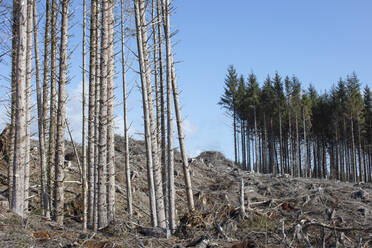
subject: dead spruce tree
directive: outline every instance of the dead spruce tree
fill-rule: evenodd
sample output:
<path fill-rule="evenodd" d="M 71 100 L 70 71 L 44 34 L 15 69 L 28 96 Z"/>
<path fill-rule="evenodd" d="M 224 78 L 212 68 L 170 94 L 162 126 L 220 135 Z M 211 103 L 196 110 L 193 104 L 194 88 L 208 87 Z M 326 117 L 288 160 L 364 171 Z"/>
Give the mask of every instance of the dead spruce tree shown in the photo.
<path fill-rule="evenodd" d="M 98 152 L 98 172 L 97 176 L 98 182 L 98 196 L 97 203 L 98 225 L 99 229 L 106 227 L 108 225 L 107 210 L 107 183 L 106 185 L 107 177 L 107 126 L 108 122 L 107 113 L 107 107 L 108 103 L 107 99 L 108 77 L 109 51 L 108 47 L 108 43 L 109 35 L 108 37 L 109 17 L 109 0 L 102 0 L 101 13 L 101 18 L 102 22 L 101 27 L 101 47 L 100 70 L 100 106 L 99 113 Z"/>
<path fill-rule="evenodd" d="M 15 69 L 16 81 L 16 103 L 15 126 L 14 156 L 13 161 L 13 184 L 11 208 L 13 212 L 23 217 L 24 215 L 24 204 L 25 196 L 24 194 L 25 162 L 26 134 L 26 101 L 25 97 L 26 87 L 26 57 L 27 23 L 27 6 L 25 1 L 18 1 L 13 6 L 13 8 L 17 8 L 18 15 L 12 18 L 17 18 L 17 36 L 18 40 L 17 49 L 17 61 Z"/>
<path fill-rule="evenodd" d="M 30 127 L 31 119 L 31 91 L 32 69 L 32 28 L 33 30 L 32 23 L 32 0 L 27 0 L 27 30 L 26 53 L 26 109 L 26 136 L 25 159 L 25 175 L 24 180 L 25 200 L 24 207 L 26 212 L 28 211 L 29 203 L 29 190 L 30 168 L 30 143 L 31 131 Z"/>
<path fill-rule="evenodd" d="M 175 207 L 175 199 L 174 176 L 174 163 L 173 130 L 173 125 L 172 102 L 172 69 L 171 48 L 169 34 L 170 29 L 168 24 L 169 18 L 168 12 L 169 10 L 169 2 L 166 0 L 162 0 L 163 21 L 164 31 L 166 46 L 166 69 L 167 91 L 167 139 L 168 145 L 167 149 L 168 153 L 168 203 L 169 227 L 172 233 L 175 229 L 175 220 L 176 216 Z"/>
<path fill-rule="evenodd" d="M 34 47 L 35 58 L 36 80 L 37 101 L 38 123 L 39 153 L 40 157 L 41 185 L 41 193 L 40 198 L 41 206 L 43 210 L 43 215 L 50 219 L 49 202 L 47 191 L 47 177 L 46 162 L 45 139 L 45 135 L 44 116 L 42 95 L 41 80 L 40 62 L 39 53 L 38 29 L 37 20 L 37 6 L 36 1 L 33 1 L 33 21 Z"/>
<path fill-rule="evenodd" d="M 51 55 L 50 53 L 51 58 L 50 83 L 50 87 L 49 122 L 49 137 L 48 160 L 47 164 L 48 168 L 48 179 L 50 198 L 51 203 L 53 200 L 53 204 L 49 203 L 54 214 L 55 201 L 54 200 L 54 192 L 52 198 L 52 194 L 54 183 L 54 174 L 55 160 L 56 138 L 56 132 L 57 118 L 56 114 L 57 88 L 57 42 L 57 29 L 58 13 L 57 0 L 52 0 L 51 13 Z"/>
<path fill-rule="evenodd" d="M 93 228 L 94 222 L 94 212 L 95 182 L 94 178 L 95 176 L 95 128 L 96 98 L 95 99 L 96 91 L 96 39 L 97 31 L 96 26 L 96 22 L 97 0 L 91 0 L 90 25 L 90 39 L 89 50 L 90 54 L 89 63 L 89 86 L 88 121 L 88 145 L 87 156 L 88 178 L 88 225 Z"/>
<path fill-rule="evenodd" d="M 125 1 L 121 0 L 121 50 L 122 62 L 121 60 L 122 66 L 122 77 L 123 99 L 124 133 L 124 144 L 125 150 L 124 159 L 124 165 L 126 185 L 127 193 L 127 199 L 128 213 L 130 217 L 132 217 L 133 211 L 132 195 L 131 178 L 130 174 L 129 153 L 129 138 L 128 131 L 127 108 L 127 98 L 126 75 L 126 69 L 125 62 L 126 64 L 125 53 L 125 40 L 124 17 L 124 2 Z"/>
<path fill-rule="evenodd" d="M 55 173 L 55 218 L 58 224 L 63 225 L 64 215 L 64 168 L 65 140 L 66 118 L 66 95 L 67 73 L 67 69 L 68 29 L 69 7 L 69 0 L 62 0 L 62 13 L 61 34 L 60 49 L 59 78 L 58 101 L 57 128 L 56 152 Z"/>
<path fill-rule="evenodd" d="M 9 136 L 8 155 L 8 192 L 9 198 L 8 196 L 9 207 L 12 203 L 13 181 L 13 164 L 14 152 L 15 130 L 16 103 L 16 97 L 17 79 L 16 75 L 17 69 L 17 50 L 18 42 L 17 44 L 18 36 L 18 21 L 17 23 L 18 13 L 17 0 L 13 0 L 12 23 L 12 50 L 11 57 L 12 55 L 11 80 L 11 120 Z"/>
<path fill-rule="evenodd" d="M 156 209 L 158 221 L 158 225 L 163 228 L 165 228 L 166 224 L 164 206 L 162 184 L 162 175 L 160 159 L 158 145 L 157 134 L 156 119 L 154 108 L 154 104 L 152 91 L 151 74 L 149 55 L 147 30 L 146 25 L 146 13 L 144 1 L 140 1 L 140 16 L 142 25 L 141 26 L 141 32 L 143 45 L 143 49 L 145 72 L 146 80 L 147 84 L 148 100 L 148 106 L 150 126 L 152 154 L 154 175 L 154 180 L 156 203 Z"/>
<path fill-rule="evenodd" d="M 147 75 L 146 77 L 148 67 L 145 65 L 143 41 L 142 31 L 144 23 L 142 23 L 143 19 L 141 16 L 141 10 L 140 6 L 144 4 L 142 0 L 133 0 L 134 4 L 135 17 L 136 27 L 137 47 L 141 81 L 142 97 L 143 110 L 144 116 L 145 138 L 146 151 L 147 167 L 148 185 L 150 205 L 151 217 L 153 227 L 157 227 L 158 223 L 156 209 L 155 193 L 154 186 L 153 170 L 152 147 L 151 137 L 150 120 L 148 101 L 148 90 Z"/>
<path fill-rule="evenodd" d="M 114 47 L 114 9 L 115 1 L 111 0 L 108 3 L 108 48 L 107 81 L 107 169 L 108 179 L 107 200 L 108 204 L 107 206 L 108 222 L 114 221 L 115 213 L 115 160 L 114 137 L 114 68 L 115 64 Z"/>
<path fill-rule="evenodd" d="M 82 53 L 82 169 L 82 188 L 83 210 L 83 221 L 82 225 L 84 232 L 87 228 L 87 173 L 86 150 L 86 94 L 86 78 L 85 74 L 86 60 L 86 7 L 86 0 L 83 0 L 83 30 Z"/>

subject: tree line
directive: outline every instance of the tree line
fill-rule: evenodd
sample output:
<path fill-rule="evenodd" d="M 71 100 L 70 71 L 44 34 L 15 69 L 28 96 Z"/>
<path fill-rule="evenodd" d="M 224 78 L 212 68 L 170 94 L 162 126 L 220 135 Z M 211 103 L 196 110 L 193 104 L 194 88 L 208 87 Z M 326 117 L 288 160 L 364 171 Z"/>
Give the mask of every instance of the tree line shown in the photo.
<path fill-rule="evenodd" d="M 140 78 L 144 121 L 148 191 L 150 206 L 150 214 L 153 227 L 169 228 L 173 233 L 176 227 L 174 175 L 174 118 L 176 124 L 183 167 L 188 210 L 193 212 L 194 206 L 188 160 L 186 153 L 171 37 L 170 14 L 172 7 L 168 0 L 135 0 L 128 1 L 100 0 L 83 1 L 81 40 L 82 47 L 81 76 L 83 93 L 82 98 L 82 148 L 79 154 L 73 141 L 68 123 L 66 106 L 67 98 L 66 86 L 70 79 L 68 73 L 70 32 L 69 27 L 71 16 L 71 0 L 46 0 L 42 1 L 30 0 L 25 1 L 13 0 L 10 7 L 13 11 L 10 24 L 12 31 L 10 56 L 11 60 L 11 101 L 10 127 L 8 147 L 8 175 L 9 201 L 11 210 L 24 218 L 29 212 L 31 95 L 34 82 L 36 88 L 40 182 L 41 188 L 39 197 L 44 216 L 54 220 L 63 226 L 64 218 L 65 187 L 64 182 L 66 166 L 65 153 L 65 130 L 70 133 L 79 169 L 82 201 L 82 229 L 100 230 L 115 222 L 116 191 L 118 175 L 115 165 L 114 132 L 114 88 L 116 77 L 120 72 L 122 81 L 123 99 L 125 161 L 123 167 L 119 167 L 125 174 L 127 209 L 130 218 L 133 212 L 129 150 L 127 91 L 126 37 L 135 37 L 137 45 L 138 74 Z M 125 19 L 131 17 L 135 19 L 134 30 L 125 25 Z M 117 66 L 115 47 L 120 48 L 120 67 Z M 45 14 L 41 16 L 36 12 L 39 5 Z M 44 33 L 40 33 L 39 28 L 42 24 Z M 120 19 L 114 14 L 119 12 Z M 115 12 L 116 6 L 120 11 Z M 38 42 L 41 35 L 43 40 Z"/>
<path fill-rule="evenodd" d="M 218 104 L 223 107 L 232 118 L 233 123 L 234 149 L 234 160 L 236 164 L 247 170 L 263 173 L 284 173 L 299 177 L 327 178 L 355 182 L 372 182 L 372 100 L 371 91 L 367 84 L 362 90 L 362 85 L 355 72 L 341 79 L 327 91 L 320 93 L 311 85 L 305 89 L 296 76 L 288 76 L 282 77 L 277 71 L 273 77 L 267 76 L 264 82 L 260 85 L 255 74 L 251 72 L 247 78 L 237 73 L 232 64 L 228 69 L 225 81 L 224 92 Z"/>

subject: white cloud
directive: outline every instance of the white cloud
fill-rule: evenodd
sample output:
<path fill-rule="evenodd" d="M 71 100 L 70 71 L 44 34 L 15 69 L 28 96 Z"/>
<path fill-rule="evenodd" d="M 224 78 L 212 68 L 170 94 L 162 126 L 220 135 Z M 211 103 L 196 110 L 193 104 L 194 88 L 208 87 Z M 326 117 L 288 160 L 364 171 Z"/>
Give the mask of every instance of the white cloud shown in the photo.
<path fill-rule="evenodd" d="M 185 135 L 186 138 L 191 138 L 196 134 L 199 132 L 200 128 L 195 124 L 188 119 L 187 119 L 182 122 Z"/>

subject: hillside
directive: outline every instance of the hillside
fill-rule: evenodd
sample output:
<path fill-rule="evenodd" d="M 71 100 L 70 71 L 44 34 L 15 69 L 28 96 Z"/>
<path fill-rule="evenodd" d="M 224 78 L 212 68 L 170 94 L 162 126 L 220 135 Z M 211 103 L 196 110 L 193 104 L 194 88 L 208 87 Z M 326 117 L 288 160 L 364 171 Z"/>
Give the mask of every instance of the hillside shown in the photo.
<path fill-rule="evenodd" d="M 2 207 L 0 213 L 0 247 L 184 247 L 322 247 L 372 247 L 372 184 L 355 184 L 329 180 L 294 178 L 287 175 L 266 175 L 249 172 L 233 167 L 233 163 L 217 152 L 208 151 L 191 160 L 193 189 L 197 211 L 192 214 L 187 214 L 186 201 L 180 156 L 176 151 L 176 167 L 175 176 L 176 184 L 178 228 L 174 236 L 168 238 L 156 236 L 163 233 L 146 227 L 150 227 L 146 178 L 145 149 L 143 141 L 130 140 L 130 154 L 134 193 L 134 216 L 131 221 L 126 214 L 125 185 L 123 179 L 123 138 L 116 136 L 117 196 L 116 221 L 113 225 L 97 233 L 82 233 L 80 221 L 81 210 L 78 168 L 71 144 L 67 142 L 67 157 L 71 159 L 71 164 L 66 170 L 66 215 L 65 226 L 61 227 L 41 216 L 37 194 L 40 187 L 39 182 L 38 153 L 37 149 L 32 149 L 33 163 L 31 178 L 31 202 L 29 218 L 22 220 L 7 210 L 6 166 L 2 160 L 0 170 L 0 187 L 2 199 Z M 244 182 L 245 202 L 245 216 L 241 214 L 239 206 L 241 178 Z M 153 231 L 151 236 L 143 235 L 149 231 Z"/>

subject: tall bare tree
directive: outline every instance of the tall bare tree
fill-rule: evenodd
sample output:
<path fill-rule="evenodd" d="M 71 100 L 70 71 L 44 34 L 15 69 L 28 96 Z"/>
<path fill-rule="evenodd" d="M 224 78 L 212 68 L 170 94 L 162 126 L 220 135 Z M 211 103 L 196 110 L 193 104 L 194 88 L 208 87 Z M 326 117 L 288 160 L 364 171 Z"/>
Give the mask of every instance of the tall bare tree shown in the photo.
<path fill-rule="evenodd" d="M 83 222 L 82 224 L 84 232 L 87 228 L 87 177 L 86 146 L 86 78 L 85 74 L 86 60 L 86 0 L 83 0 L 83 31 L 82 54 L 82 109 L 82 188 L 83 210 Z"/>
<path fill-rule="evenodd" d="M 57 42 L 57 31 L 58 11 L 57 0 L 52 0 L 51 13 L 51 59 L 50 82 L 50 102 L 49 106 L 50 110 L 49 119 L 49 140 L 48 161 L 47 165 L 48 169 L 49 186 L 50 198 L 52 202 L 52 190 L 54 183 L 54 174 L 55 158 L 56 140 L 57 118 L 56 114 L 57 88 Z M 54 205 L 50 204 L 52 211 L 55 206 L 55 200 Z"/>
<path fill-rule="evenodd" d="M 175 207 L 175 199 L 174 176 L 174 163 L 173 130 L 173 125 L 172 102 L 172 59 L 171 54 L 172 54 L 170 41 L 169 12 L 169 0 L 162 0 L 162 5 L 164 21 L 163 20 L 166 49 L 166 61 L 167 93 L 167 125 L 168 157 L 168 197 L 169 205 L 168 209 L 169 213 L 169 227 L 172 233 L 175 229 L 175 220 L 176 216 Z"/>
<path fill-rule="evenodd" d="M 28 211 L 29 201 L 29 190 L 30 168 L 30 142 L 31 132 L 30 128 L 31 116 L 31 91 L 32 69 L 32 28 L 33 30 L 32 23 L 32 0 L 27 0 L 27 30 L 26 53 L 26 125 L 26 136 L 25 159 L 25 176 L 24 180 L 25 188 L 25 203 L 24 207 L 26 212 Z"/>
<path fill-rule="evenodd" d="M 147 160 L 147 165 L 148 187 L 149 191 L 150 207 L 152 224 L 155 228 L 158 224 L 156 209 L 156 205 L 154 185 L 153 170 L 152 147 L 151 137 L 150 120 L 148 101 L 148 92 L 147 73 L 145 63 L 142 31 L 144 23 L 142 23 L 143 19 L 141 17 L 141 7 L 143 7 L 143 1 L 139 0 L 133 0 L 134 4 L 137 39 L 137 43 L 139 63 L 141 80 L 141 84 L 143 105 L 144 120 L 145 132 L 146 156 Z"/>
<path fill-rule="evenodd" d="M 121 0 L 121 44 L 122 66 L 123 100 L 123 111 L 124 125 L 125 155 L 124 153 L 125 158 L 124 162 L 125 166 L 125 174 L 127 194 L 127 201 L 128 213 L 130 217 L 132 217 L 133 211 L 132 189 L 131 184 L 130 168 L 129 159 L 129 138 L 128 131 L 127 108 L 127 98 L 126 75 L 126 69 L 125 65 L 126 61 L 125 56 L 125 40 L 124 17 L 124 2 L 125 1 Z"/>
<path fill-rule="evenodd" d="M 97 36 L 96 22 L 97 0 L 91 0 L 90 21 L 90 41 L 89 50 L 90 54 L 89 69 L 89 92 L 88 133 L 88 157 L 87 161 L 88 171 L 88 225 L 93 228 L 94 222 L 94 212 L 95 184 L 95 144 L 95 117 L 96 109 L 95 105 L 96 81 L 96 34 Z"/>
<path fill-rule="evenodd" d="M 17 4 L 18 4 L 17 0 L 13 0 L 12 33 L 12 61 L 11 84 L 11 122 L 9 135 L 8 158 L 8 186 L 9 204 L 10 207 L 12 203 L 13 179 L 13 166 L 15 134 L 16 110 L 16 99 L 17 77 L 17 55 L 18 47 L 17 49 L 18 43 L 17 44 L 18 36 L 18 8 Z"/>
<path fill-rule="evenodd" d="M 115 214 L 115 160 L 114 137 L 114 68 L 115 64 L 114 47 L 114 9 L 115 1 L 110 0 L 108 8 L 108 48 L 107 81 L 107 163 L 108 185 L 107 191 L 108 213 L 108 221 L 110 222 L 114 220 Z"/>
<path fill-rule="evenodd" d="M 109 10 L 109 0 L 102 0 L 101 13 L 102 17 L 101 18 L 102 22 L 101 27 L 101 48 L 100 71 L 100 100 L 99 121 L 98 160 L 98 199 L 97 203 L 98 219 L 98 228 L 105 228 L 108 224 L 107 211 L 107 189 L 106 185 L 107 177 L 107 107 L 108 103 L 107 99 L 108 77 L 109 52 L 108 46 L 108 42 Z"/>
<path fill-rule="evenodd" d="M 18 15 L 13 17 L 17 19 L 18 32 L 17 39 L 18 37 L 16 72 L 16 104 L 15 127 L 15 134 L 13 166 L 13 186 L 11 208 L 13 212 L 23 217 L 24 215 L 24 202 L 25 198 L 24 191 L 24 180 L 26 137 L 26 101 L 25 97 L 26 87 L 26 60 L 27 20 L 27 9 L 26 2 L 18 0 L 17 4 L 13 5 L 13 8 L 18 8 Z"/>
<path fill-rule="evenodd" d="M 161 121 L 160 119 L 161 131 L 161 141 L 160 145 L 161 153 L 162 175 L 163 183 L 164 207 L 166 215 L 167 217 L 167 174 L 166 153 L 167 155 L 166 146 L 166 134 L 165 111 L 164 88 L 164 73 L 163 56 L 163 52 L 162 25 L 163 21 L 161 7 L 161 0 L 157 0 L 157 19 L 158 42 L 159 58 L 158 56 L 159 70 L 159 87 L 160 107 L 160 115 Z"/>
<path fill-rule="evenodd" d="M 147 29 L 145 24 L 146 22 L 146 16 L 145 5 L 144 1 L 140 0 L 140 16 L 142 25 L 141 26 L 141 32 L 143 45 L 143 49 L 145 72 L 146 80 L 147 84 L 148 102 L 148 106 L 150 130 L 153 166 L 154 174 L 154 180 L 156 203 L 156 209 L 159 227 L 165 228 L 166 226 L 165 214 L 164 205 L 162 183 L 162 175 L 160 159 L 158 147 L 156 119 L 154 108 L 154 104 L 152 91 L 151 74 L 149 56 Z"/>
<path fill-rule="evenodd" d="M 56 158 L 55 167 L 55 199 L 56 203 L 55 210 L 55 217 L 58 224 L 63 225 L 64 215 L 64 168 L 65 140 L 66 118 L 66 95 L 67 73 L 67 60 L 68 38 L 68 30 L 69 8 L 69 0 L 62 0 L 62 12 L 61 35 L 60 49 L 59 54 L 60 54 L 59 73 L 58 105 L 57 126 Z"/>
<path fill-rule="evenodd" d="M 43 110 L 42 87 L 41 84 L 41 75 L 40 66 L 38 33 L 37 16 L 37 6 L 36 1 L 33 1 L 33 20 L 34 46 L 35 59 L 36 77 L 37 100 L 38 122 L 39 149 L 40 160 L 41 178 L 41 203 L 43 211 L 44 216 L 50 219 L 50 214 L 49 201 L 47 191 L 47 175 L 46 162 L 45 139 L 45 135 L 44 116 L 45 112 Z"/>

